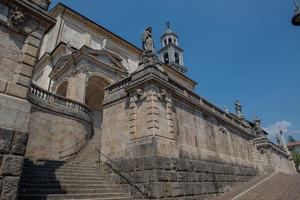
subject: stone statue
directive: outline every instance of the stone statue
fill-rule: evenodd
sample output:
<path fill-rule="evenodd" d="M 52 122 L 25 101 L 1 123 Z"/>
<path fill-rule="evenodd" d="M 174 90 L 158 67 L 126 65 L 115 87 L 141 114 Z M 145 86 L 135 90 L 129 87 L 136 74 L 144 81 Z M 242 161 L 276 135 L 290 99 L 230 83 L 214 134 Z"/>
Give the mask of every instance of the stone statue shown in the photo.
<path fill-rule="evenodd" d="M 260 130 L 261 129 L 260 124 L 261 124 L 261 120 L 257 117 L 254 119 L 254 126 L 255 130 Z"/>
<path fill-rule="evenodd" d="M 154 65 L 158 63 L 158 60 L 155 53 L 154 46 L 154 41 L 152 37 L 152 29 L 153 28 L 149 27 L 145 29 L 142 35 L 142 47 L 143 51 L 141 55 L 139 65 L 142 66 L 138 69 L 142 69 L 144 65 Z"/>
<path fill-rule="evenodd" d="M 261 125 L 261 121 L 257 116 L 254 120 L 254 131 L 258 134 L 256 135 L 261 135 L 262 133 Z"/>
<path fill-rule="evenodd" d="M 243 114 L 242 113 L 242 106 L 241 106 L 239 101 L 237 100 L 236 99 L 235 106 L 236 114 L 239 119 L 243 120 L 244 118 Z"/>
<path fill-rule="evenodd" d="M 154 44 L 152 36 L 152 29 L 153 28 L 149 27 L 145 29 L 142 35 L 142 45 L 144 52 L 154 52 Z"/>

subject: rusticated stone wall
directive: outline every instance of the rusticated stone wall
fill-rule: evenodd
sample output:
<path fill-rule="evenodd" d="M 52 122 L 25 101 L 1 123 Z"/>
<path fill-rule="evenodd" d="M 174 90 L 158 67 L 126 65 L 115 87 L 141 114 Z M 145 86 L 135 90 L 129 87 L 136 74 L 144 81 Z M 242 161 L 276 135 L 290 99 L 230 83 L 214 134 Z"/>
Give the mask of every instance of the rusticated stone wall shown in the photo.
<path fill-rule="evenodd" d="M 141 197 L 142 193 L 137 190 L 147 193 L 147 188 L 151 191 L 150 194 L 151 198 L 156 199 L 190 199 L 202 199 L 215 196 L 220 193 L 228 191 L 231 187 L 241 183 L 249 181 L 252 177 L 256 175 L 257 170 L 246 166 L 238 166 L 226 164 L 219 162 L 213 162 L 187 159 L 162 157 L 158 156 L 141 157 L 141 158 L 118 160 L 116 163 L 138 180 L 134 185 L 135 187 L 129 187 L 128 189 L 134 197 Z M 118 181 L 126 186 L 128 183 L 122 176 L 133 180 L 125 173 L 120 173 Z"/>
<path fill-rule="evenodd" d="M 16 200 L 17 196 L 19 183 L 23 168 L 24 156 L 26 148 L 27 141 L 28 135 L 27 133 L 17 132 L 12 130 L 2 129 L 0 127 L 0 188 L 1 200 Z"/>

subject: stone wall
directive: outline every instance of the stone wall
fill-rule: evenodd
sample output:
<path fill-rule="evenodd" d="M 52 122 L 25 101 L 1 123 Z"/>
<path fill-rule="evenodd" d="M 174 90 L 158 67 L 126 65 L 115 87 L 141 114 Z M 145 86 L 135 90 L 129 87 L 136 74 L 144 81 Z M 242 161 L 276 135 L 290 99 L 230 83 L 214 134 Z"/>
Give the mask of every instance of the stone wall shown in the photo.
<path fill-rule="evenodd" d="M 273 149 L 272 149 L 270 153 L 271 154 L 271 158 L 273 163 L 272 163 L 274 167 L 274 171 L 276 172 L 289 173 L 293 172 L 294 168 L 292 161 L 286 156 Z"/>
<path fill-rule="evenodd" d="M 42 1 L 36 0 L 29 1 L 25 0 L 1 0 L 0 5 L 0 97 L 0 160 L 1 164 L 0 175 L 1 200 L 16 200 L 19 181 L 22 171 L 24 155 L 28 136 L 28 125 L 31 105 L 26 99 L 28 94 L 28 90 L 36 61 L 41 41 L 46 31 L 52 26 L 55 21 L 47 15 L 46 10 L 47 5 L 43 4 L 44 8 L 38 7 Z"/>
<path fill-rule="evenodd" d="M 23 168 L 24 156 L 26 148 L 28 134 L 0 128 L 0 188 L 1 200 L 17 200 L 18 187 Z"/>
<path fill-rule="evenodd" d="M 180 155 L 181 157 L 190 159 L 211 160 L 218 160 L 221 162 L 235 164 L 241 164 L 251 166 L 253 161 L 250 142 L 249 141 L 249 137 L 244 136 L 241 131 L 225 123 L 221 120 L 214 116 L 206 113 L 179 98 L 173 99 L 174 105 L 172 113 L 174 117 L 173 122 L 174 132 L 176 136 L 179 147 Z"/>
<path fill-rule="evenodd" d="M 164 88 L 157 83 L 147 82 L 142 83 L 137 88 L 135 80 L 131 80 L 128 84 L 125 80 L 123 85 L 130 84 L 126 87 L 116 84 L 118 89 L 116 91 L 112 86 L 107 89 L 104 110 L 102 147 L 104 152 L 114 159 L 135 157 L 149 155 L 156 155 L 197 160 L 206 160 L 217 161 L 232 164 L 253 166 L 253 160 L 250 139 L 253 136 L 240 128 L 238 124 L 234 126 L 226 122 L 214 114 L 207 111 L 197 106 L 181 96 L 175 94 L 177 91 L 170 88 Z M 132 79 L 141 79 L 147 79 L 147 74 L 141 72 L 132 75 Z M 167 75 L 157 70 L 160 76 L 167 79 Z M 138 89 L 129 89 L 131 83 Z M 112 124 L 113 121 L 118 121 L 118 124 Z"/>
<path fill-rule="evenodd" d="M 200 199 L 206 196 L 214 196 L 225 191 L 230 187 L 238 183 L 247 181 L 256 174 L 257 170 L 253 162 L 251 140 L 253 136 L 242 123 L 231 120 L 225 121 L 231 117 L 224 114 L 217 116 L 217 107 L 209 110 L 196 105 L 184 96 L 185 92 L 180 88 L 167 85 L 168 75 L 154 67 L 149 67 L 133 74 L 130 78 L 107 88 L 104 106 L 104 112 L 102 136 L 102 152 L 115 161 L 139 181 L 148 185 L 151 189 L 151 194 L 154 199 L 168 198 L 172 199 L 177 198 L 183 199 L 187 198 Z M 131 192 L 135 197 L 140 194 L 134 187 L 130 187 Z M 123 179 L 119 181 L 126 183 Z"/>
<path fill-rule="evenodd" d="M 122 167 L 125 171 L 129 172 L 130 176 L 115 167 L 116 171 L 120 171 L 118 180 L 134 197 L 142 197 L 144 193 L 148 194 L 153 199 L 204 199 L 208 197 L 213 197 L 219 194 L 227 191 L 232 187 L 240 183 L 249 181 L 258 172 L 254 169 L 246 166 L 238 166 L 226 164 L 219 162 L 214 162 L 177 158 L 172 158 L 155 156 L 130 159 L 117 160 L 116 164 Z M 127 187 L 129 183 L 135 183 L 128 187 Z"/>
<path fill-rule="evenodd" d="M 32 5 L 32 8 L 28 1 L 17 1 L 12 1 L 8 2 L 4 1 L 0 3 L 1 10 L 0 16 L 0 37 L 1 41 L 0 48 L 0 67 L 1 73 L 0 77 L 1 83 L 0 92 L 21 98 L 25 98 L 27 94 L 27 88 L 29 85 L 39 48 L 41 41 L 46 30 L 54 23 L 53 19 L 49 18 L 44 10 L 40 10 Z"/>
<path fill-rule="evenodd" d="M 128 187 L 134 197 L 142 194 L 137 189 L 143 190 L 139 182 L 149 186 L 151 195 L 155 199 L 203 199 L 224 192 L 232 186 L 241 182 L 245 182 L 260 172 L 265 173 L 276 171 L 293 172 L 289 165 L 287 152 L 282 148 L 271 143 L 267 138 L 257 139 L 257 135 L 249 123 L 226 113 L 195 94 L 188 89 L 169 79 L 168 75 L 155 66 L 148 66 L 133 74 L 127 79 L 106 88 L 104 111 L 101 152 L 116 161 L 120 167 L 136 178 L 126 177 L 126 173 L 121 174 L 120 182 L 129 185 L 133 182 L 134 187 Z M 110 165 L 114 166 L 110 161 L 106 160 Z M 267 147 L 269 153 L 264 152 Z M 132 182 L 126 182 L 127 178 Z"/>
<path fill-rule="evenodd" d="M 58 160 L 69 158 L 69 155 L 77 151 L 91 138 L 92 131 L 91 123 L 78 118 L 59 113 L 52 111 L 33 105 L 31 111 L 29 126 L 29 132 L 28 147 L 26 153 L 26 157 L 33 159 Z M 67 149 L 69 149 L 62 153 L 59 152 Z M 78 146 L 75 144 L 78 143 Z"/>
<path fill-rule="evenodd" d="M 294 163 L 293 162 L 292 158 L 289 152 L 286 152 L 284 148 L 271 142 L 265 137 L 258 137 L 253 140 L 253 147 L 254 145 L 253 152 L 254 162 L 257 167 L 260 171 L 273 172 L 291 173 L 295 173 L 296 172 Z"/>
<path fill-rule="evenodd" d="M 0 105 L 1 103 L 0 114 L 2 118 L 0 122 L 0 127 L 5 127 L 9 129 L 14 129 L 23 132 L 27 132 L 27 125 L 29 117 L 30 103 L 21 99 L 26 99 L 29 85 L 41 41 L 46 30 L 52 25 L 54 21 L 48 17 L 44 9 L 43 11 L 37 10 L 28 1 L 14 1 L 1 1 L 0 6 L 0 72 Z M 12 105 L 9 104 L 13 101 Z"/>

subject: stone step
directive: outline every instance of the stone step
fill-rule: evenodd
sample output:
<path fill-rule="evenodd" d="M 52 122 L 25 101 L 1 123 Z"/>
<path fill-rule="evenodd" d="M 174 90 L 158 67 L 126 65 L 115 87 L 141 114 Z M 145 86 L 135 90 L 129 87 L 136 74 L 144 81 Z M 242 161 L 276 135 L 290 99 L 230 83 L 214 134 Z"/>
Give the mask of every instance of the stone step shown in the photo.
<path fill-rule="evenodd" d="M 118 193 L 122 193 L 122 190 L 118 189 L 68 189 L 64 190 L 60 189 L 23 189 L 22 192 L 24 194 L 92 194 L 94 193 L 103 194 L 112 193 L 110 194 Z"/>
<path fill-rule="evenodd" d="M 22 190 L 33 189 L 60 189 L 64 190 L 73 189 L 100 189 L 98 188 L 105 189 L 109 188 L 112 189 L 121 189 L 121 186 L 116 184 L 102 184 L 104 183 L 98 184 L 91 183 L 85 184 L 84 184 L 80 182 L 77 184 L 64 184 L 66 185 L 60 184 L 27 184 L 21 185 Z"/>
<path fill-rule="evenodd" d="M 62 173 L 58 172 L 56 173 L 24 173 L 23 176 L 25 178 L 35 178 L 39 177 L 44 178 L 55 178 L 59 179 L 60 177 L 64 178 L 65 177 L 75 177 L 79 178 L 83 177 L 87 178 L 92 177 L 90 178 L 96 177 L 106 179 L 110 179 L 111 177 L 107 175 L 101 174 L 100 172 L 98 173 L 72 173 L 68 172 Z"/>
<path fill-rule="evenodd" d="M 125 197 L 121 198 L 95 198 L 83 199 L 79 199 L 82 200 L 134 200 L 132 198 L 128 197 Z M 70 199 L 64 199 L 67 200 L 72 200 Z M 138 199 L 141 200 L 145 200 L 143 199 Z"/>
<path fill-rule="evenodd" d="M 51 180 L 49 181 L 54 180 L 58 181 L 67 180 L 72 180 L 74 181 L 79 179 L 78 177 L 74 176 L 26 176 L 26 175 L 21 179 L 25 182 L 27 182 L 31 180 Z M 80 177 L 80 180 L 83 181 L 106 181 L 106 182 L 111 180 L 111 179 L 107 177 L 103 178 L 101 177 L 95 176 L 93 177 Z"/>
<path fill-rule="evenodd" d="M 26 164 L 26 162 L 24 166 L 28 167 L 41 168 L 45 167 L 46 168 L 55 168 L 53 169 L 57 168 L 66 167 L 83 168 L 96 168 L 99 166 L 96 163 L 92 164 L 71 164 L 59 165 L 47 164 L 49 163 L 45 164 Z"/>
<path fill-rule="evenodd" d="M 19 200 L 63 200 L 74 199 L 97 200 L 114 200 L 131 199 L 122 189 L 121 185 L 113 183 L 113 176 L 109 175 L 103 174 L 99 168 L 95 163 L 67 163 L 56 161 L 39 161 L 31 162 L 27 160 L 23 171 L 20 190 Z"/>
<path fill-rule="evenodd" d="M 53 185 L 58 184 L 62 185 L 75 184 L 80 184 L 84 185 L 93 184 L 108 184 L 108 182 L 107 181 L 103 181 L 95 180 L 96 181 L 90 180 L 60 180 L 60 181 L 52 179 L 48 180 L 40 179 L 33 180 L 29 179 L 27 180 L 22 180 L 22 185 L 33 184 L 44 184 Z"/>
<path fill-rule="evenodd" d="M 25 168 L 40 169 L 65 169 L 63 168 L 70 169 L 98 169 L 99 167 L 100 166 L 94 165 L 85 166 L 77 165 L 66 165 L 60 166 L 44 165 L 24 165 Z"/>
<path fill-rule="evenodd" d="M 67 163 L 64 161 L 60 161 L 50 160 L 52 161 L 48 160 L 33 160 L 25 159 L 24 163 L 27 164 L 48 164 L 59 165 L 63 165 Z"/>
<path fill-rule="evenodd" d="M 77 173 L 88 172 L 100 172 L 100 169 L 98 168 L 93 168 L 89 169 L 85 168 L 60 168 L 56 169 L 50 168 L 32 168 L 24 167 L 23 170 L 24 172 L 29 173 L 33 173 L 38 172 L 36 173 L 43 172 L 51 172 L 49 173 L 58 172 L 72 172 L 76 173 L 79 172 Z"/>
<path fill-rule="evenodd" d="M 20 194 L 19 196 L 19 200 L 58 200 L 77 199 L 97 199 L 97 198 L 102 200 L 107 199 L 121 199 L 130 199 L 126 194 L 122 193 L 93 193 L 91 194 L 48 194 L 44 195 L 38 194 Z"/>

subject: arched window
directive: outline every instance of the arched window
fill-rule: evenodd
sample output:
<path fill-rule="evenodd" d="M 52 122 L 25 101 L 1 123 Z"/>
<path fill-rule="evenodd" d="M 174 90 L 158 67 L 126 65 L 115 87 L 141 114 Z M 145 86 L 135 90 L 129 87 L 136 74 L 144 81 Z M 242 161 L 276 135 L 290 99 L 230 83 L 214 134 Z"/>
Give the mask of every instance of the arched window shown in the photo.
<path fill-rule="evenodd" d="M 176 51 L 175 53 L 175 62 L 179 64 L 180 62 L 179 55 Z"/>
<path fill-rule="evenodd" d="M 169 45 L 171 42 L 172 44 L 172 39 L 170 37 L 168 40 Z"/>
<path fill-rule="evenodd" d="M 167 64 L 169 63 L 169 57 L 168 53 L 165 53 L 163 57 L 164 57 L 164 63 Z"/>

